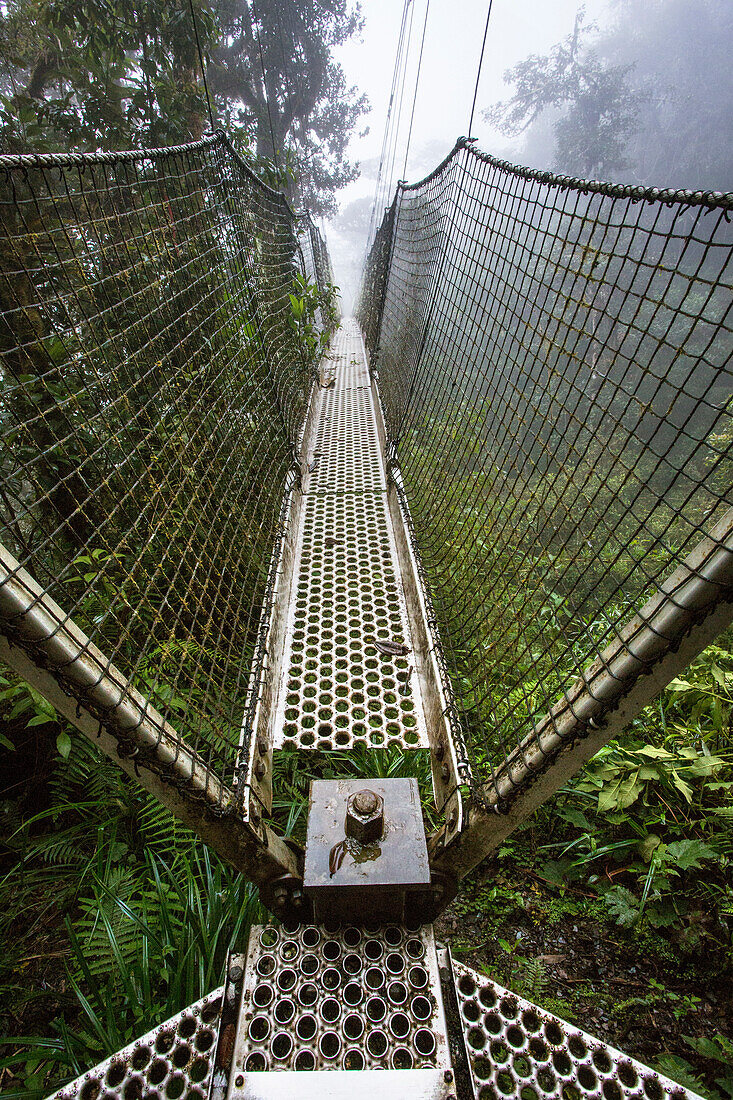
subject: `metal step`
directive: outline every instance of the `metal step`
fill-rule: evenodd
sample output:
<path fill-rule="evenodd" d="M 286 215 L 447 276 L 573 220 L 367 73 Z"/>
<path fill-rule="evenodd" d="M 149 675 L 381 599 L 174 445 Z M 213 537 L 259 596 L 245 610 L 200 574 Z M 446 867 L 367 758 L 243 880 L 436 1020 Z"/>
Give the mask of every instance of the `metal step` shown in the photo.
<path fill-rule="evenodd" d="M 210 1095 L 225 992 L 223 987 L 207 995 L 53 1094 L 50 1100 L 163 1100 L 170 1097 L 185 1100 L 205 1100 Z"/>
<path fill-rule="evenodd" d="M 432 926 L 375 928 L 269 925 L 252 927 L 247 953 L 230 957 L 225 988 L 218 989 L 54 1094 L 52 1100 L 247 1100 L 372 1100 L 376 1094 L 407 1100 L 702 1100 L 698 1095 L 452 958 L 447 948 L 436 948 Z"/>
<path fill-rule="evenodd" d="M 332 931 L 322 925 L 303 925 L 296 928 L 253 927 L 243 977 L 241 1002 L 228 1095 L 231 1100 L 247 1095 L 239 1078 L 281 1070 L 449 1070 L 451 1066 L 432 926 L 409 928 L 392 925 L 366 930 L 351 926 Z"/>
<path fill-rule="evenodd" d="M 701 1100 L 697 1095 L 618 1050 L 501 986 L 484 975 L 456 961 L 451 961 L 460 1019 L 475 1100 L 652 1100 Z"/>

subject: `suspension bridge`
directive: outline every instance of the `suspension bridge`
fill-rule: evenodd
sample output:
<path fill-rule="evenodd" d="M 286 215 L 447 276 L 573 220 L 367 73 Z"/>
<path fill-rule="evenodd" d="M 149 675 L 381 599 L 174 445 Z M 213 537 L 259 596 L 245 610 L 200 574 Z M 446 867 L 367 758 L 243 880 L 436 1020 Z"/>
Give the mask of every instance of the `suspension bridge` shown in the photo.
<path fill-rule="evenodd" d="M 680 1100 L 690 1092 L 460 963 L 436 941 L 431 924 L 460 889 L 463 877 L 651 701 L 733 619 L 733 513 L 731 509 L 731 195 L 607 185 L 513 167 L 479 151 L 464 138 L 425 181 L 399 185 L 369 252 L 356 319 L 338 320 L 326 245 L 314 224 L 253 175 L 221 131 L 186 146 L 138 152 L 0 157 L 2 348 L 0 656 L 63 716 L 258 887 L 274 920 L 252 930 L 246 952 L 230 956 L 224 985 L 56 1093 L 58 1100 L 124 1097 L 259 1098 L 368 1095 L 377 1086 L 399 1097 Z M 283 753 L 313 776 L 305 847 L 275 826 L 272 798 Z M 429 756 L 432 789 L 410 778 L 385 779 L 369 761 L 392 750 Z M 323 757 L 350 763 L 336 779 L 317 779 Z"/>

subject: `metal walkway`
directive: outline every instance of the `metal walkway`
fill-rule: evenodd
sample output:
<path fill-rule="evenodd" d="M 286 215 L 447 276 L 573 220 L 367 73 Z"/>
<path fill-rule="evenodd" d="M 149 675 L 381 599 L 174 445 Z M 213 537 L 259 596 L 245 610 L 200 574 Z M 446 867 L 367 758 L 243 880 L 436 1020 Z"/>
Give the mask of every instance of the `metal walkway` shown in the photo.
<path fill-rule="evenodd" d="M 328 1097 L 332 1100 L 369 1100 L 377 1089 L 402 1100 L 625 1100 L 699 1100 L 694 1094 L 454 960 L 448 948 L 436 944 L 432 925 L 406 918 L 398 923 L 370 923 L 363 894 L 346 921 L 294 922 L 252 928 L 246 953 L 230 955 L 225 985 L 57 1092 L 52 1100 L 77 1100 L 185 1096 L 193 1100 L 278 1100 Z M 435 671 L 430 629 L 398 499 L 386 476 L 381 406 L 356 323 L 341 324 L 312 399 L 302 438 L 303 469 L 300 490 L 292 493 L 276 570 L 278 579 L 267 643 L 267 676 L 262 684 L 255 742 L 264 759 L 275 749 L 338 750 L 392 746 L 430 749 L 437 803 L 446 810 L 446 831 L 456 830 L 460 814 L 455 750 L 445 725 L 445 705 Z M 344 801 L 335 797 L 334 832 L 316 814 L 316 839 L 328 848 L 341 825 Z M 391 809 L 379 861 L 390 863 L 390 832 L 405 832 Z M 355 884 L 335 862 L 326 881 L 344 892 Z M 306 846 L 305 886 L 310 881 Z M 428 869 L 426 888 L 436 886 Z"/>
<path fill-rule="evenodd" d="M 429 747 L 421 691 L 417 676 L 403 583 L 387 496 L 387 486 L 380 426 L 361 335 L 355 321 L 348 319 L 336 333 L 306 433 L 302 505 L 298 524 L 283 659 L 273 726 L 273 747 L 323 750 L 384 747 Z"/>

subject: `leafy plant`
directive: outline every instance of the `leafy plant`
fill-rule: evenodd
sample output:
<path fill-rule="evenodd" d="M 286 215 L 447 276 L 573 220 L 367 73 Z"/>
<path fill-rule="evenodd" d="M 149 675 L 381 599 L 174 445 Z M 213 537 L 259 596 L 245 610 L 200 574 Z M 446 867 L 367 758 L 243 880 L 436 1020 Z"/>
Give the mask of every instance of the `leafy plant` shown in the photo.
<path fill-rule="evenodd" d="M 723 1075 L 716 1078 L 716 1083 L 724 1094 L 733 1098 L 733 1040 L 717 1032 L 710 1037 L 697 1037 L 683 1036 L 684 1041 L 697 1053 L 722 1065 L 724 1069 Z"/>
<path fill-rule="evenodd" d="M 262 916 L 256 890 L 214 855 L 161 806 L 132 783 L 85 739 L 74 735 L 68 759 L 57 758 L 51 806 L 23 822 L 6 840 L 19 862 L 1 880 L 0 957 L 4 957 L 0 983 L 15 1011 L 29 1001 L 13 964 L 25 934 L 30 942 L 37 924 L 28 921 L 29 911 L 65 930 L 68 947 L 65 963 L 68 991 L 57 1000 L 57 1011 L 48 1036 L 14 1036 L 0 1041 L 0 1067 L 22 1081 L 24 1097 L 42 1096 L 220 984 L 227 950 L 244 944 L 250 922 Z"/>
<path fill-rule="evenodd" d="M 330 285 L 322 293 L 317 284 L 308 282 L 299 272 L 294 275 L 293 290 L 289 295 L 290 311 L 288 322 L 300 345 L 302 359 L 305 364 L 317 364 L 326 353 L 337 317 L 335 303 L 337 289 Z"/>

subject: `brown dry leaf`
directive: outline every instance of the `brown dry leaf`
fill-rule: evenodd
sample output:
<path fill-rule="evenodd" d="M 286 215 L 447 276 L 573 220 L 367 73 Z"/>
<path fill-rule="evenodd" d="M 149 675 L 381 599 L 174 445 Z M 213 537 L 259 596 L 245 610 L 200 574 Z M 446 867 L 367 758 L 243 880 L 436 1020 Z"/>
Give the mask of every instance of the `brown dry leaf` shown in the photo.
<path fill-rule="evenodd" d="M 385 641 L 379 640 L 375 638 L 373 641 L 376 648 L 381 654 L 387 656 L 402 657 L 407 655 L 411 652 L 409 647 L 403 643 L 396 642 L 389 640 Z"/>

